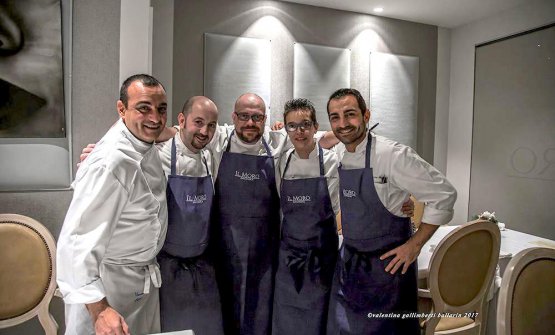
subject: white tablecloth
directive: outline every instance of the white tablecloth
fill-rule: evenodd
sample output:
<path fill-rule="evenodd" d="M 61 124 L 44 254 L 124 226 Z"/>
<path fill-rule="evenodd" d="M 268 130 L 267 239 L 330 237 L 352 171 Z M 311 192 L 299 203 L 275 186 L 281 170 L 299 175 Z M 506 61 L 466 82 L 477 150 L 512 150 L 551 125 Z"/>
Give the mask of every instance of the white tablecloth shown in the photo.
<path fill-rule="evenodd" d="M 519 252 L 526 249 L 536 247 L 550 247 L 555 249 L 555 241 L 508 229 L 506 229 L 501 232 L 500 259 L 509 259 L 514 255 Z M 437 246 L 444 237 L 450 232 L 457 228 L 459 226 L 441 226 L 438 229 L 429 241 L 424 245 L 418 258 L 419 278 L 426 278 L 428 273 L 428 269 L 433 251 L 432 246 Z M 505 267 L 501 267 L 501 275 L 503 272 Z"/>

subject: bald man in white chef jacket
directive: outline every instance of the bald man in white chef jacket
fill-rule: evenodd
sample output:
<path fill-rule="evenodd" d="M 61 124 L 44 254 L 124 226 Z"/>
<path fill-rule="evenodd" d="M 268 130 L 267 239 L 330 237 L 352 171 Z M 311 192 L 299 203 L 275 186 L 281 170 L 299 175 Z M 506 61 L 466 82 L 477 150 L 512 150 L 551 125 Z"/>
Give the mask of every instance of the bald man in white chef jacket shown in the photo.
<path fill-rule="evenodd" d="M 165 238 L 167 226 L 166 183 L 158 151 L 154 145 L 154 141 L 165 127 L 167 103 L 166 93 L 161 83 L 149 75 L 136 75 L 127 79 L 122 85 L 117 108 L 120 119 L 98 143 L 86 161 L 80 166 L 73 185 L 74 193 L 58 242 L 58 263 L 57 280 L 66 305 L 66 334 L 138 334 L 160 332 L 158 287 L 160 287 L 160 272 L 155 258 L 161 248 Z"/>

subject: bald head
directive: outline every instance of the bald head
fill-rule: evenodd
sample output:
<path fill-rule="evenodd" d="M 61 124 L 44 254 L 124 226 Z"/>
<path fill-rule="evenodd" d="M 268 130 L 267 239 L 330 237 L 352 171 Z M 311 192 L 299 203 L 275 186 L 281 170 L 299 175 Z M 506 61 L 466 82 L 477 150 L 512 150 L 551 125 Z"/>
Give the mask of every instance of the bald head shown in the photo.
<path fill-rule="evenodd" d="M 262 137 L 264 129 L 266 109 L 264 101 L 261 97 L 253 93 L 246 93 L 238 97 L 236 101 L 232 115 L 236 135 L 240 140 L 246 143 L 255 143 Z"/>
<path fill-rule="evenodd" d="M 217 114 L 217 108 L 214 102 L 208 98 L 204 96 L 192 96 L 185 102 L 183 107 L 182 112 L 185 117 L 192 112 L 193 108 L 197 108 L 209 111 L 214 111 L 214 109 Z"/>
<path fill-rule="evenodd" d="M 181 139 L 187 148 L 194 152 L 197 152 L 208 144 L 211 140 L 217 126 L 218 111 L 216 106 L 212 100 L 204 96 L 193 96 L 186 101 L 183 107 L 182 112 L 178 115 L 178 119 L 180 128 L 180 135 Z"/>
<path fill-rule="evenodd" d="M 239 112 L 246 108 L 255 108 L 260 110 L 264 115 L 266 111 L 266 107 L 263 99 L 259 95 L 252 93 L 246 93 L 239 96 L 235 103 L 234 111 Z"/>

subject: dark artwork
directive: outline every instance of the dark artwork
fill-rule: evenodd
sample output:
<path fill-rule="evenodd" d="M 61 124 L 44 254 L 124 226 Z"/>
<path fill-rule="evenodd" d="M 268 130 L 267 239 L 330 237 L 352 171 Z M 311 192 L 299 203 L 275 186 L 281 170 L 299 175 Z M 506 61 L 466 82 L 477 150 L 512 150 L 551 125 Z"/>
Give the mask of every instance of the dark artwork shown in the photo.
<path fill-rule="evenodd" d="M 60 0 L 0 0 L 0 138 L 58 138 L 66 136 L 64 110 L 62 56 L 61 6 Z"/>

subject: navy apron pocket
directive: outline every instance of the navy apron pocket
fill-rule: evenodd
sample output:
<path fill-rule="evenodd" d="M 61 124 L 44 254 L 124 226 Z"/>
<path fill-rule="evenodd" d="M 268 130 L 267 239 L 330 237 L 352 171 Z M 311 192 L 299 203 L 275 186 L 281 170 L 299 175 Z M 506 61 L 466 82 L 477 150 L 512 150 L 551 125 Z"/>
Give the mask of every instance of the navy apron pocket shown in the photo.
<path fill-rule="evenodd" d="M 351 307 L 353 311 L 366 313 L 376 311 L 389 311 L 396 303 L 396 299 L 392 299 L 398 290 L 400 282 L 399 274 L 392 275 L 385 271 L 386 261 L 381 261 L 378 256 L 367 256 L 361 253 L 355 255 L 347 262 L 351 264 L 344 264 L 341 277 L 339 294 L 347 304 Z"/>

